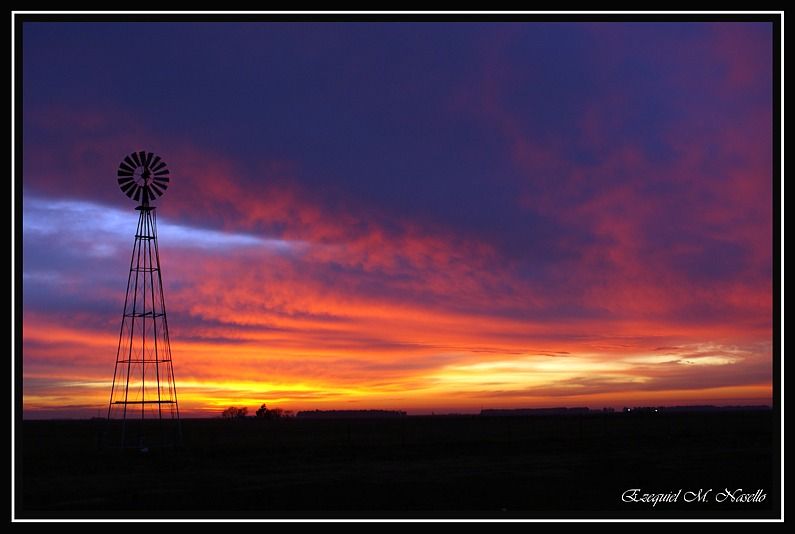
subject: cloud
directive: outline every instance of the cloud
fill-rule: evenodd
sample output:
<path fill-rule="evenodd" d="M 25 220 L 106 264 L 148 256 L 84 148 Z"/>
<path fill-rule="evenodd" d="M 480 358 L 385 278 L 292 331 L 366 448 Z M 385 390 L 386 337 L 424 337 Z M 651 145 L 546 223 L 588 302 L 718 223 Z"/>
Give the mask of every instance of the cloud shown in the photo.
<path fill-rule="evenodd" d="M 116 251 L 113 245 L 130 245 L 132 222 L 139 214 L 87 201 L 62 199 L 54 200 L 27 195 L 23 200 L 23 237 L 35 240 L 57 236 L 63 239 L 64 230 L 68 229 L 67 239 L 73 239 L 71 245 L 83 246 L 86 255 L 102 257 L 115 255 Z M 225 232 L 171 223 L 161 218 L 158 224 L 158 235 L 160 239 L 169 242 L 171 246 L 214 250 L 235 247 L 257 246 L 279 251 L 288 251 L 301 244 L 241 233 Z"/>
<path fill-rule="evenodd" d="M 76 33 L 65 26 L 37 27 L 26 43 L 23 176 L 23 348 L 25 381 L 37 384 L 24 401 L 31 411 L 82 405 L 80 394 L 105 403 L 97 392 L 110 373 L 136 215 L 112 176 L 120 158 L 133 149 L 148 148 L 164 156 L 175 178 L 158 207 L 161 258 L 178 382 L 186 385 L 186 410 L 213 410 L 227 402 L 255 402 L 275 396 L 292 408 L 351 403 L 361 407 L 474 408 L 484 401 L 543 404 L 544 398 L 609 404 L 643 398 L 713 400 L 769 398 L 772 293 L 771 116 L 768 29 L 758 25 L 486 24 L 445 28 L 443 39 L 409 24 L 380 33 L 365 26 L 237 28 L 218 51 L 196 36 L 225 34 L 223 29 L 173 28 L 207 53 L 200 62 L 181 42 L 164 35 L 150 71 L 169 91 L 140 82 L 94 94 L 128 73 L 114 60 L 153 43 L 108 42 L 90 27 Z M 98 42 L 117 52 L 113 62 Z M 68 71 L 55 85 L 49 77 Z"/>

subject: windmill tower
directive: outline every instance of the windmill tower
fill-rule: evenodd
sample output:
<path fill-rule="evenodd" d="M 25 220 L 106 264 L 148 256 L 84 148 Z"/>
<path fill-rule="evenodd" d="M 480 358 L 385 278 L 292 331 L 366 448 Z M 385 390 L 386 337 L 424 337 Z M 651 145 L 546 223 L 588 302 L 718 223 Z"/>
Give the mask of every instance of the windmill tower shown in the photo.
<path fill-rule="evenodd" d="M 157 235 L 155 206 L 149 205 L 151 201 L 163 195 L 169 184 L 169 171 L 163 159 L 150 152 L 131 152 L 120 164 L 117 172 L 120 189 L 130 198 L 140 204 L 135 208 L 139 213 L 132 252 L 107 418 L 108 422 L 103 444 L 108 447 L 142 450 L 161 447 L 181 446 L 181 431 L 162 281 Z"/>

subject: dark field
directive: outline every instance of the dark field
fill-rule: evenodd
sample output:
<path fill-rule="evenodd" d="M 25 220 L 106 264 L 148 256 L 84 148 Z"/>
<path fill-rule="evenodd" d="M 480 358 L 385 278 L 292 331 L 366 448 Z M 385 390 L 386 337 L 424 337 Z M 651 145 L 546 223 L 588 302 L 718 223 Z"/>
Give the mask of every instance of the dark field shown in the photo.
<path fill-rule="evenodd" d="M 96 450 L 100 421 L 24 421 L 17 495 L 18 517 L 92 517 L 106 515 L 129 517 L 248 517 L 366 516 L 523 517 L 679 517 L 715 513 L 728 517 L 771 517 L 778 508 L 778 469 L 774 470 L 774 421 L 772 412 L 621 414 L 535 417 L 413 417 L 372 420 L 183 420 L 185 449 L 171 453 L 122 453 Z M 713 488 L 709 503 L 642 504 L 621 503 L 621 493 L 632 487 L 655 493 Z M 763 490 L 768 495 L 762 503 L 714 503 L 713 494 L 726 489 Z"/>

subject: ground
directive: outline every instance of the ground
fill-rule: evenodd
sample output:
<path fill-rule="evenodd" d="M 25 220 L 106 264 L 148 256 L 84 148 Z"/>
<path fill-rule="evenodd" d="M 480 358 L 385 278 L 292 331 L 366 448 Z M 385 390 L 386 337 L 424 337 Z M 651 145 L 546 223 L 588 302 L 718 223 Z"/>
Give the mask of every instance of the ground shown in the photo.
<path fill-rule="evenodd" d="M 96 448 L 103 421 L 23 421 L 18 464 L 17 508 L 19 517 L 241 517 L 378 516 L 399 517 L 604 517 L 680 517 L 693 513 L 716 513 L 726 517 L 771 516 L 777 505 L 778 470 L 772 412 L 719 412 L 715 413 L 608 414 L 532 417 L 410 417 L 390 419 L 265 421 L 208 419 L 183 421 L 184 449 L 171 452 L 121 453 Z M 621 493 L 632 488 L 655 493 L 713 489 L 711 496 L 725 489 L 764 490 L 765 501 L 749 503 L 683 503 L 623 503 Z"/>

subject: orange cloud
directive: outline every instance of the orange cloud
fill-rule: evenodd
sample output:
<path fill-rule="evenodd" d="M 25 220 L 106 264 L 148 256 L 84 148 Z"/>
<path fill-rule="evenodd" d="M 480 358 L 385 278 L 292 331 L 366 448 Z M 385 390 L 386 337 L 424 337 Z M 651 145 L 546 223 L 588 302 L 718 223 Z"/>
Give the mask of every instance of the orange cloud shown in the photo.
<path fill-rule="evenodd" d="M 277 403 L 288 409 L 339 408 L 399 408 L 413 411 L 466 410 L 505 406 L 770 403 L 771 393 L 771 279 L 763 271 L 771 256 L 770 227 L 764 216 L 765 202 L 747 219 L 743 207 L 765 198 L 768 185 L 757 185 L 766 165 L 752 156 L 727 175 L 727 188 L 717 192 L 700 185 L 698 177 L 709 156 L 697 148 L 673 145 L 681 159 L 663 174 L 636 145 L 619 146 L 596 164 L 576 166 L 563 157 L 559 146 L 530 139 L 499 104 L 499 87 L 488 87 L 485 108 L 509 140 L 510 153 L 525 178 L 516 201 L 520 208 L 555 219 L 559 227 L 587 232 L 587 240 L 565 232 L 555 241 L 557 260 L 548 266 L 543 247 L 537 247 L 539 269 L 528 269 L 493 241 L 441 223 L 430 225 L 356 204 L 339 191 L 313 191 L 293 178 L 301 170 L 286 162 L 271 162 L 249 171 L 221 156 L 187 146 L 169 146 L 171 171 L 185 179 L 175 181 L 159 212 L 160 220 L 281 241 L 284 247 L 250 245 L 209 252 L 184 243 L 160 242 L 178 393 L 185 414 L 209 415 L 231 404 Z M 55 412 L 92 415 L 107 402 L 116 343 L 116 318 L 86 309 L 81 314 L 26 306 L 23 331 L 24 406 L 27 414 Z M 676 207 L 682 196 L 647 203 L 650 192 L 610 178 L 628 175 L 649 176 L 657 185 L 689 180 L 686 190 L 696 197 L 715 194 L 719 200 L 693 220 Z M 701 263 L 712 268 L 705 241 L 721 252 L 724 240 L 742 248 L 739 272 L 698 278 Z M 99 301 L 121 308 L 121 291 L 75 278 L 53 288 L 53 294 L 69 294 L 79 308 L 82 289 Z M 73 194 L 87 194 L 95 187 L 84 146 L 71 154 L 67 168 L 75 173 Z M 129 148 L 129 137 L 90 140 L 103 152 Z M 35 179 L 40 191 L 56 195 L 63 176 Z M 722 147 L 736 147 L 745 139 L 735 130 L 722 137 Z M 577 193 L 587 181 L 599 181 L 600 187 L 583 199 Z M 601 120 L 590 118 L 588 139 L 598 139 Z M 102 117 L 94 117 L 83 126 L 102 130 Z M 702 240 L 673 239 L 693 230 Z"/>

